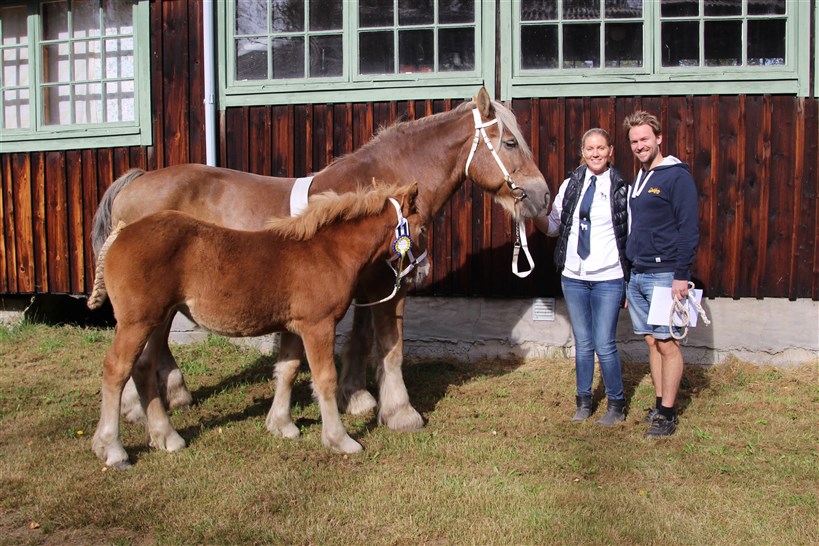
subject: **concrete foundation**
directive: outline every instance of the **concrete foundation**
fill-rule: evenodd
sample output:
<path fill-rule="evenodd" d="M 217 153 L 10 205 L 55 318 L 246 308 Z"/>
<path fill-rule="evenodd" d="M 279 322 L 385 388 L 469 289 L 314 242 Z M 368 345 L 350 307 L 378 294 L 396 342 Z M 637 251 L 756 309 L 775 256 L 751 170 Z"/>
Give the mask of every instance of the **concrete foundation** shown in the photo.
<path fill-rule="evenodd" d="M 490 357 L 545 357 L 574 355 L 574 344 L 565 303 L 561 298 L 555 301 L 554 320 L 534 320 L 533 300 L 524 299 L 445 298 L 411 297 L 407 303 L 405 317 L 405 355 L 412 357 L 436 357 L 445 356 L 467 361 Z M 810 300 L 752 299 L 705 299 L 702 304 L 712 322 L 709 327 L 700 322 L 682 343 L 685 362 L 708 365 L 721 363 L 732 357 L 755 363 L 783 366 L 819 361 L 819 302 Z M 618 326 L 618 346 L 625 361 L 647 361 L 647 349 L 642 338 L 633 334 L 628 312 L 622 310 Z M 174 324 L 172 338 L 176 343 L 203 340 L 207 334 L 179 315 Z M 240 340 L 269 353 L 277 349 L 277 335 Z M 337 330 L 337 347 L 341 346 L 349 334 L 352 312 L 348 312 Z"/>

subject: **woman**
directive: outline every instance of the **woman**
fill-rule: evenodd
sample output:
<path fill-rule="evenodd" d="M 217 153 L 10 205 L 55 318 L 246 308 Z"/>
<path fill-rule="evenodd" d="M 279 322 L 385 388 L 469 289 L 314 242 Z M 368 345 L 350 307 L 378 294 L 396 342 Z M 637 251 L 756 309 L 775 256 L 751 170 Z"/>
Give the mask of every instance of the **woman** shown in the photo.
<path fill-rule="evenodd" d="M 598 358 L 608 401 L 607 412 L 597 423 L 604 425 L 613 425 L 626 419 L 621 364 L 615 340 L 619 311 L 624 302 L 625 284 L 629 271 L 625 250 L 628 229 L 627 186 L 621 175 L 609 162 L 613 149 L 609 135 L 604 129 L 592 128 L 584 134 L 581 145 L 582 163 L 562 184 L 549 217 L 535 220 L 537 227 L 548 235 L 559 237 L 554 254 L 555 265 L 561 273 L 561 283 L 576 343 L 576 412 L 571 421 L 580 422 L 590 417 L 592 412 L 592 388 L 595 352 Z"/>

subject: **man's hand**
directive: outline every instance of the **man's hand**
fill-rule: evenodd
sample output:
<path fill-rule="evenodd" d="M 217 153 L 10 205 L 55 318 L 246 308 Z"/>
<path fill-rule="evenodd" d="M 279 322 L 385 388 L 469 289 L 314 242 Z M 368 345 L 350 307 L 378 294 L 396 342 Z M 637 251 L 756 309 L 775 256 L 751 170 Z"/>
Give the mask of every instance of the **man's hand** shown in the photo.
<path fill-rule="evenodd" d="M 673 279 L 671 290 L 672 298 L 679 301 L 682 300 L 687 299 L 689 291 L 688 281 Z"/>

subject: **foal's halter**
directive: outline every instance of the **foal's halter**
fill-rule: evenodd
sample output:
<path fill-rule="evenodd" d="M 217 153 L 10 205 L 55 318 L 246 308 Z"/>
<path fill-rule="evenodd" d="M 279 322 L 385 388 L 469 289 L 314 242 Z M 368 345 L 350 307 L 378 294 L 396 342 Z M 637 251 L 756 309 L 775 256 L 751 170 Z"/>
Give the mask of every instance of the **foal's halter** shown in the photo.
<path fill-rule="evenodd" d="M 525 191 L 516 185 L 501 160 L 486 132 L 486 128 L 498 123 L 497 117 L 487 122 L 482 121 L 478 108 L 473 108 L 472 112 L 474 121 L 475 131 L 472 145 L 465 165 L 465 176 L 469 177 L 468 170 L 481 137 L 504 175 L 504 179 L 512 194 L 516 204 L 524 199 L 529 198 Z M 515 275 L 521 278 L 528 276 L 534 270 L 534 262 L 529 251 L 524 222 L 521 220 L 516 224 L 512 263 L 512 270 Z M 520 272 L 518 268 L 518 260 L 521 247 L 529 264 L 529 270 Z"/>
<path fill-rule="evenodd" d="M 413 245 L 410 235 L 409 225 L 407 220 L 403 215 L 401 211 L 400 204 L 393 198 L 389 198 L 397 213 L 398 221 L 394 233 L 395 239 L 392 245 L 391 245 L 395 254 L 392 258 L 386 260 L 387 264 L 393 271 L 396 277 L 392 293 L 378 301 L 367 303 L 352 303 L 353 306 L 360 307 L 368 307 L 383 303 L 393 298 L 397 293 L 400 288 L 402 280 L 419 264 L 426 260 L 427 256 L 427 251 L 425 250 L 416 258 L 412 252 Z M 401 268 L 405 258 L 409 258 L 409 264 L 402 270 Z M 393 261 L 397 262 L 397 268 L 392 265 Z"/>

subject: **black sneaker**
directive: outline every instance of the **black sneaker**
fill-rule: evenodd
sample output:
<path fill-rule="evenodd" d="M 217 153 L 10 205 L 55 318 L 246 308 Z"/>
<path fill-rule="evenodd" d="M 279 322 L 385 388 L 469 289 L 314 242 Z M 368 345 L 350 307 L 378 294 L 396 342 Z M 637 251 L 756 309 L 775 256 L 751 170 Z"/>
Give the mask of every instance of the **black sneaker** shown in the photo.
<path fill-rule="evenodd" d="M 640 422 L 647 425 L 651 424 L 659 413 L 659 410 L 655 407 L 654 407 L 647 410 L 647 414 Z"/>
<path fill-rule="evenodd" d="M 663 415 L 658 413 L 651 425 L 644 435 L 647 437 L 665 437 L 673 435 L 675 433 L 678 420 L 676 416 L 672 419 L 668 419 Z"/>

